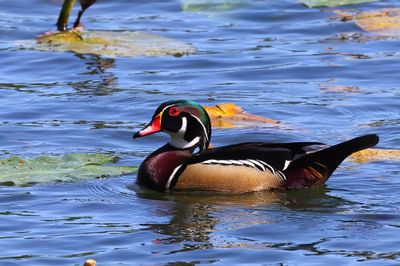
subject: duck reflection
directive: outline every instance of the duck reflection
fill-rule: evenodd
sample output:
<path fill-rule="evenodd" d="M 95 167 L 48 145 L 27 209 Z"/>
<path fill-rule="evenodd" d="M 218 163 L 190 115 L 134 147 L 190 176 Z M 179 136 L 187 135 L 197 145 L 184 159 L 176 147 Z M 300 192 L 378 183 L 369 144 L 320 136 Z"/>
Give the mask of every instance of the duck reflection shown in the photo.
<path fill-rule="evenodd" d="M 279 223 L 282 212 L 289 211 L 292 209 L 301 209 L 313 211 L 337 212 L 341 205 L 348 203 L 340 198 L 327 195 L 328 190 L 324 187 L 314 189 L 309 189 L 301 191 L 277 192 L 259 192 L 255 193 L 231 194 L 196 192 L 162 193 L 142 188 L 136 190 L 138 197 L 145 199 L 168 201 L 173 203 L 168 210 L 164 210 L 165 204 L 161 216 L 171 216 L 170 221 L 166 223 L 144 224 L 151 230 L 167 237 L 161 239 L 157 239 L 153 241 L 167 244 L 183 242 L 201 242 L 201 248 L 207 248 L 214 246 L 211 239 L 216 232 L 226 230 L 234 230 L 259 224 Z M 189 245 L 191 249 L 199 249 L 199 245 Z"/>

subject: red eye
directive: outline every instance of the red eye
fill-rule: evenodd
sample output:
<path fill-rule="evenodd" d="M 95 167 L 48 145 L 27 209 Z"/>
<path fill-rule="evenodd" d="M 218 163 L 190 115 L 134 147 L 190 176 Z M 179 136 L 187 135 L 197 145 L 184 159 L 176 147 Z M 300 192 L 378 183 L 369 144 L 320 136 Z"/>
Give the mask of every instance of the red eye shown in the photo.
<path fill-rule="evenodd" d="M 169 109 L 169 115 L 174 116 L 178 116 L 181 112 L 181 110 L 180 109 L 176 107 L 173 107 Z"/>

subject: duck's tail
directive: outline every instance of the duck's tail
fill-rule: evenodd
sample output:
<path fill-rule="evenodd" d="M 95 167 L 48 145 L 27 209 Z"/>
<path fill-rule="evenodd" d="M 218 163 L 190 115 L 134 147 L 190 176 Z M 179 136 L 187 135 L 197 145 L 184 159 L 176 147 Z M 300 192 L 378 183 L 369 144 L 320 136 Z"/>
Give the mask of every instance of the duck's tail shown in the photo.
<path fill-rule="evenodd" d="M 379 140 L 379 136 L 372 134 L 355 138 L 345 142 L 340 143 L 322 150 L 307 154 L 295 160 L 289 164 L 288 168 L 283 171 L 286 177 L 286 189 L 292 189 L 305 188 L 323 184 L 331 175 L 344 159 L 353 153 L 361 150 L 375 146 Z"/>

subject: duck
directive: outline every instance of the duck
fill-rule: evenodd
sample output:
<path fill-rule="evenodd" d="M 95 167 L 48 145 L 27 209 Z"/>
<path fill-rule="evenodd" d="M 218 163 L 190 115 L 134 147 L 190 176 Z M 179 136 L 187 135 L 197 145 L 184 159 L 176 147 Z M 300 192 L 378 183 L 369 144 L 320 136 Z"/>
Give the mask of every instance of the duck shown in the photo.
<path fill-rule="evenodd" d="M 149 123 L 142 129 L 133 134 L 133 138 L 136 139 L 160 132 L 167 133 L 170 137 L 167 143 L 153 152 L 140 164 L 137 175 L 137 183 L 142 186 L 159 191 L 204 191 L 227 192 L 283 191 L 309 188 L 323 185 L 345 158 L 355 152 L 375 146 L 380 139 L 375 133 L 358 137 L 331 146 L 318 142 L 293 142 L 285 143 L 263 142 L 246 142 L 218 147 L 211 147 L 210 143 L 212 130 L 210 118 L 205 109 L 198 103 L 188 100 L 171 100 L 162 103 L 156 110 Z"/>

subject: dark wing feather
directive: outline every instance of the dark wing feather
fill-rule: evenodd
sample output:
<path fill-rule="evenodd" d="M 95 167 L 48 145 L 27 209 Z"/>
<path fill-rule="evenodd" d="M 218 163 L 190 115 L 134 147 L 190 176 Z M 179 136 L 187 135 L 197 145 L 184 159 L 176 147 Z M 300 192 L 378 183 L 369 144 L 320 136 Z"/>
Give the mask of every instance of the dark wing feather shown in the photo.
<path fill-rule="evenodd" d="M 200 163 L 211 159 L 220 160 L 245 160 L 250 159 L 261 160 L 279 170 L 283 170 L 286 161 L 291 161 L 305 155 L 312 146 L 323 145 L 322 143 L 312 142 L 275 143 L 255 142 L 248 142 L 209 149 L 192 157 L 186 164 Z"/>

